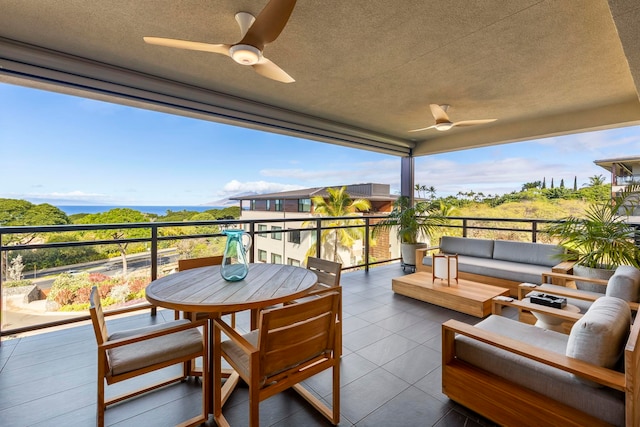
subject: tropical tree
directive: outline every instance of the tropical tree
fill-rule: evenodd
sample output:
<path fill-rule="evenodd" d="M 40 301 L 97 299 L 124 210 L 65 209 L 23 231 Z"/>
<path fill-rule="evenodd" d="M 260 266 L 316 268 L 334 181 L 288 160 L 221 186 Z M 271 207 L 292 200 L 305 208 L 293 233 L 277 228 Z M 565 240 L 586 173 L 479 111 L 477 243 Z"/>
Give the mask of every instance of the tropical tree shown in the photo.
<path fill-rule="evenodd" d="M 540 181 L 532 181 L 534 182 L 529 182 L 522 185 L 522 190 L 520 191 L 525 191 L 529 189 L 541 188 L 542 186 L 542 185 Z"/>
<path fill-rule="evenodd" d="M 599 186 L 604 184 L 605 183 L 605 179 L 603 175 L 599 174 L 600 175 L 594 175 L 590 177 L 589 178 L 589 183 L 585 185 L 587 185 L 591 187 Z"/>
<path fill-rule="evenodd" d="M 0 226 L 27 226 L 50 225 L 61 225 L 70 224 L 70 220 L 65 213 L 56 207 L 49 204 L 42 204 L 36 205 L 25 200 L 0 198 Z M 40 236 L 36 233 L 21 233 L 19 234 L 8 234 L 2 236 L 2 243 L 6 245 L 19 244 L 27 244 Z M 4 259 L 2 263 L 2 275 L 6 276 L 6 270 L 9 263 L 8 252 L 4 252 Z"/>
<path fill-rule="evenodd" d="M 344 263 L 340 256 L 339 250 L 344 249 L 351 251 L 355 242 L 364 238 L 364 233 L 362 228 L 332 228 L 335 227 L 344 227 L 350 225 L 364 225 L 364 221 L 360 219 L 347 220 L 341 219 L 332 219 L 327 221 L 323 221 L 323 226 L 329 228 L 322 231 L 320 236 L 321 244 L 325 249 L 323 253 L 332 253 L 332 261 Z M 326 200 L 323 196 L 314 196 L 311 200 L 314 207 L 314 216 L 327 217 L 358 217 L 358 212 L 367 211 L 371 208 L 370 202 L 366 199 L 357 199 L 353 200 L 346 191 L 346 186 L 339 189 L 335 188 L 327 188 L 328 196 Z M 307 256 L 317 256 L 315 244 L 307 251 Z M 306 221 L 303 225 L 308 226 L 310 222 Z"/>
<path fill-rule="evenodd" d="M 111 224 L 134 223 L 149 222 L 147 218 L 139 211 L 128 208 L 115 208 L 106 212 L 87 215 L 78 221 L 81 224 Z M 128 238 L 137 238 L 150 237 L 150 230 L 142 228 L 134 229 L 115 229 L 97 230 L 89 232 L 97 239 L 109 239 L 118 240 Z M 122 259 L 123 273 L 124 277 L 127 273 L 127 249 L 129 244 L 125 242 L 115 242 L 118 248 Z"/>

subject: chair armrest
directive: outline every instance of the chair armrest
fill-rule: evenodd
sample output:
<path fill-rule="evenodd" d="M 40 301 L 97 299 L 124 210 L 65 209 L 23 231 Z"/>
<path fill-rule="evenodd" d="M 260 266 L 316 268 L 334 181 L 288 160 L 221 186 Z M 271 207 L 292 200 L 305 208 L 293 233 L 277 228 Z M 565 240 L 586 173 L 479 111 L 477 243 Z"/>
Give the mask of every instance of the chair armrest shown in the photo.
<path fill-rule="evenodd" d="M 455 334 L 461 334 L 489 345 L 573 374 L 625 393 L 625 374 L 580 360 L 534 346 L 525 342 L 516 340 L 451 319 L 442 325 L 443 348 L 443 359 L 447 364 L 446 357 L 455 358 Z"/>
<path fill-rule="evenodd" d="M 572 274 L 574 265 L 575 265 L 576 261 L 564 261 L 552 267 L 552 272 L 556 273 L 565 274 Z"/>
<path fill-rule="evenodd" d="M 584 314 L 577 313 L 533 303 L 526 301 L 517 300 L 509 301 L 502 300 L 498 298 L 493 299 L 492 313 L 497 315 L 501 314 L 501 308 L 504 306 L 508 306 L 513 307 L 531 312 L 536 312 L 546 314 L 559 318 L 565 321 L 574 322 L 580 319 Z"/>
<path fill-rule="evenodd" d="M 541 289 L 538 286 L 534 287 L 526 287 L 521 284 L 519 287 L 519 299 L 522 300 L 529 292 L 534 291 L 539 292 L 543 292 L 559 296 L 573 298 L 591 302 L 595 301 L 598 297 L 604 296 L 604 294 L 597 296 L 577 289 L 562 287 L 547 290 Z"/>
<path fill-rule="evenodd" d="M 140 334 L 125 338 L 108 341 L 98 346 L 99 349 L 104 350 L 127 345 L 156 338 L 160 336 L 168 335 L 194 328 L 203 327 L 205 332 L 204 336 L 206 336 L 207 328 L 207 320 L 201 320 L 192 322 L 149 333 Z"/>
<path fill-rule="evenodd" d="M 441 249 L 440 248 L 440 246 L 431 246 L 429 247 L 416 249 L 416 255 L 417 257 L 422 256 L 422 257 L 426 256 L 427 252 L 428 252 Z M 419 254 L 422 253 L 422 255 Z"/>
<path fill-rule="evenodd" d="M 250 343 L 241 335 L 233 328 L 220 319 L 213 319 L 214 327 L 219 329 L 231 340 L 237 343 L 237 344 L 245 353 L 249 354 L 254 353 L 259 351 L 259 349 L 255 347 Z"/>
<path fill-rule="evenodd" d="M 577 276 L 567 274 L 552 272 L 548 272 L 541 275 L 542 283 L 552 283 L 552 279 L 562 279 L 568 281 L 575 282 L 576 280 L 596 284 L 606 286 L 609 280 L 593 278 Z"/>
<path fill-rule="evenodd" d="M 559 296 L 592 302 L 604 295 L 598 296 L 583 292 L 580 290 L 570 288 L 558 289 L 548 290 L 548 293 Z M 518 297 L 521 301 L 526 295 L 526 294 L 532 291 L 543 291 L 538 288 L 538 286 L 534 287 L 529 287 L 524 284 L 520 284 L 518 290 Z M 640 303 L 627 301 L 630 308 L 633 312 L 637 312 L 640 308 Z M 602 280 L 600 279 L 589 279 L 592 280 Z"/>

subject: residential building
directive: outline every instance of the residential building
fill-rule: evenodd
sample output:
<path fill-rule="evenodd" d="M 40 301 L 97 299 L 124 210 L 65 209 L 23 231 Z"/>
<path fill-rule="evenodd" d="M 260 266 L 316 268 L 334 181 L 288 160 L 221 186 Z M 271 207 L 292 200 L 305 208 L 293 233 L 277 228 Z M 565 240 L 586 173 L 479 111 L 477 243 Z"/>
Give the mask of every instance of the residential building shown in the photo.
<path fill-rule="evenodd" d="M 640 156 L 627 156 L 618 158 L 599 160 L 594 161 L 595 164 L 605 169 L 610 173 L 612 197 L 614 196 L 631 184 L 640 184 Z"/>
<path fill-rule="evenodd" d="M 303 265 L 308 252 L 316 242 L 314 233 L 302 231 L 299 229 L 313 227 L 308 221 L 314 217 L 314 207 L 311 199 L 318 196 L 328 199 L 327 187 L 315 187 L 305 189 L 265 194 L 235 197 L 231 199 L 240 201 L 241 209 L 241 219 L 258 219 L 301 218 L 300 223 L 290 223 L 268 222 L 256 226 L 256 236 L 253 242 L 256 260 L 260 262 L 280 263 L 294 265 Z M 351 199 L 367 199 L 371 204 L 371 211 L 359 213 L 363 215 L 390 212 L 397 197 L 390 194 L 390 185 L 374 183 L 344 185 Z M 388 259 L 399 253 L 399 243 L 394 239 L 389 239 L 389 232 L 377 234 L 375 243 L 370 250 L 370 257 L 381 259 Z M 357 265 L 364 261 L 364 242 L 360 240 L 348 250 L 344 249 L 338 253 L 344 265 Z M 333 246 L 327 244 L 321 250 L 330 250 Z M 337 189 L 343 186 L 332 186 Z"/>

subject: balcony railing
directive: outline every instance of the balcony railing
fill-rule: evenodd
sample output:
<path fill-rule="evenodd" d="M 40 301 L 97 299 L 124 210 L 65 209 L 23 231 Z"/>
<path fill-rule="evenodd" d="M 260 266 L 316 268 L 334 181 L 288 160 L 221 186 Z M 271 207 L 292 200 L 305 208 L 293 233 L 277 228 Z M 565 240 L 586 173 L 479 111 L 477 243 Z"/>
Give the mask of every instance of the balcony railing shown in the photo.
<path fill-rule="evenodd" d="M 205 238 L 208 243 L 217 242 L 219 251 L 225 236 L 219 231 L 228 228 L 243 228 L 255 240 L 250 255 L 251 262 L 266 261 L 270 260 L 258 260 L 257 254 L 264 242 L 262 236 L 281 236 L 281 260 L 286 263 L 288 251 L 306 249 L 314 245 L 316 256 L 332 259 L 332 255 L 323 253 L 322 232 L 352 228 L 360 229 L 363 236 L 361 253 L 353 254 L 349 260 L 343 260 L 343 269 L 363 269 L 368 271 L 372 266 L 400 260 L 399 248 L 393 232 L 385 239 L 378 238 L 378 246 L 382 240 L 389 249 L 373 246 L 371 237 L 375 224 L 385 215 L 370 215 L 359 217 L 319 217 L 236 220 L 110 224 L 0 227 L 0 287 L 1 317 L 0 336 L 4 336 L 88 319 L 87 312 L 60 314 L 53 320 L 45 316 L 24 324 L 5 324 L 8 312 L 6 288 L 8 261 L 19 253 L 44 254 L 46 250 L 66 248 L 86 248 L 98 246 L 112 247 L 130 245 L 138 246 L 139 253 L 126 256 L 124 262 L 143 264 L 142 270 L 148 282 L 173 271 L 178 257 L 193 257 L 188 251 L 180 250 L 181 243 Z M 483 237 L 527 241 L 548 241 L 540 225 L 553 221 L 535 219 L 451 217 L 449 223 L 433 236 L 434 242 L 442 235 L 477 237 L 481 232 Z M 62 260 L 56 265 L 37 271 L 37 260 L 23 276 L 34 280 L 38 286 L 51 285 L 56 274 L 81 269 L 95 269 L 110 270 L 122 258 L 110 258 L 86 262 L 79 265 L 65 264 Z M 108 312 L 114 314 L 143 309 L 156 310 L 146 302 Z M 72 240 L 70 232 L 86 233 L 94 236 L 79 240 Z M 300 233 L 301 244 L 291 243 L 288 237 L 291 232 Z M 112 232 L 111 237 L 95 238 L 96 234 L 106 235 L 107 231 Z M 271 225 L 276 225 L 275 229 L 267 228 Z"/>

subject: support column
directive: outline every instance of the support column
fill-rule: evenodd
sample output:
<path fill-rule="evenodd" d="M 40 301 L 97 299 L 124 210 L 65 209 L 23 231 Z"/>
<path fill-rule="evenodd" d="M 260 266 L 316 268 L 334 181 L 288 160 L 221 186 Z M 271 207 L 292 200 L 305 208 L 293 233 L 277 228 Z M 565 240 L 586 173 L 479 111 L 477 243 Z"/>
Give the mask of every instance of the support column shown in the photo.
<path fill-rule="evenodd" d="M 409 156 L 401 158 L 401 185 L 400 183 L 401 196 L 405 196 L 409 198 L 411 207 L 414 203 L 414 189 L 415 185 L 414 182 L 415 170 L 414 172 L 415 165 L 414 158 L 411 154 Z"/>

